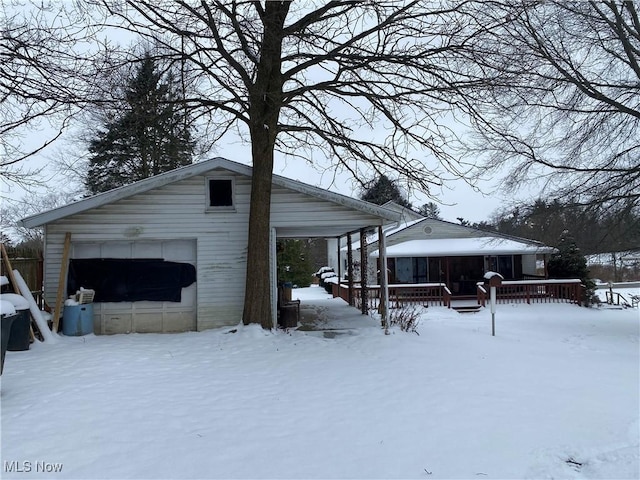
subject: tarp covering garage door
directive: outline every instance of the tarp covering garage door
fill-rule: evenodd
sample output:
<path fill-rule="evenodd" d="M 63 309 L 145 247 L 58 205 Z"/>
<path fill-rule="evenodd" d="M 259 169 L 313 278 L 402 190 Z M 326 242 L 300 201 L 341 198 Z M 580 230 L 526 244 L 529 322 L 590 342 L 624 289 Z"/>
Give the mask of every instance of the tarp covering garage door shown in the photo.
<path fill-rule="evenodd" d="M 82 287 L 96 290 L 95 302 L 130 302 L 147 300 L 152 301 L 158 301 L 181 302 L 181 289 L 187 287 L 196 281 L 196 274 L 195 267 L 188 263 L 171 262 L 160 259 L 115 259 L 96 258 L 92 259 L 70 259 L 68 285 L 67 290 L 71 292 L 78 290 Z"/>
<path fill-rule="evenodd" d="M 180 301 L 121 301 L 115 302 L 105 301 L 97 302 L 94 306 L 94 330 L 98 333 L 104 334 L 138 332 L 174 332 L 196 330 L 196 284 L 192 283 L 187 288 L 180 288 Z M 167 263 L 189 264 L 195 271 L 196 265 L 196 240 L 181 240 L 110 241 L 102 242 L 72 242 L 72 263 L 79 260 L 98 259 L 139 260 L 160 259 Z M 99 300 L 99 291 L 96 287 L 96 295 Z M 127 262 L 133 264 L 137 262 Z"/>

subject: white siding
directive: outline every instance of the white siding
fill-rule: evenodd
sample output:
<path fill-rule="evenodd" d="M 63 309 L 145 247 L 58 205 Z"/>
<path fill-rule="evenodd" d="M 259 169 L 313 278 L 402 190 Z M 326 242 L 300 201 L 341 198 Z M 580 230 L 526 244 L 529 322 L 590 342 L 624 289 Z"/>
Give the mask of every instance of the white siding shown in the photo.
<path fill-rule="evenodd" d="M 537 257 L 534 253 L 530 255 L 522 255 L 522 273 L 530 275 L 537 275 Z"/>
<path fill-rule="evenodd" d="M 368 215 L 345 206 L 330 202 L 282 187 L 274 186 L 272 190 L 271 213 L 271 225 L 276 228 L 279 237 L 287 237 L 291 238 L 296 236 L 309 237 L 309 232 L 317 231 L 318 236 L 326 236 L 328 229 L 335 230 L 342 234 L 350 230 L 355 230 L 361 226 L 380 225 L 380 219 L 372 214 Z"/>
<path fill-rule="evenodd" d="M 491 234 L 460 225 L 431 219 L 427 219 L 387 237 L 387 247 L 410 240 L 419 239 L 437 239 L 464 238 L 485 237 Z M 430 227 L 430 233 L 425 232 L 426 227 Z M 374 250 L 378 248 L 376 241 Z"/>

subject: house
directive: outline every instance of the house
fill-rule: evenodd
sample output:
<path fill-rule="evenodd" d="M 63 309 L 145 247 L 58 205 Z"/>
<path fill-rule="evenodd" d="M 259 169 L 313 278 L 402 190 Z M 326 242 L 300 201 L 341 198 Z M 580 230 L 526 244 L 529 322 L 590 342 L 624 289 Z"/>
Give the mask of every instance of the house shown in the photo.
<path fill-rule="evenodd" d="M 387 268 L 389 284 L 411 284 L 444 283 L 454 296 L 476 296 L 476 285 L 487 271 L 499 272 L 506 280 L 525 280 L 546 278 L 545 265 L 547 256 L 556 250 L 537 241 L 489 232 L 441 220 L 422 217 L 396 204 L 389 203 L 384 206 L 401 214 L 403 220 L 400 226 L 390 226 L 385 229 Z M 367 280 L 368 285 L 379 283 L 378 238 L 375 233 L 368 237 L 367 250 L 370 257 Z M 345 273 L 347 262 L 347 248 L 343 246 L 340 250 L 340 271 Z M 353 252 L 360 252 L 360 243 L 355 241 L 352 245 Z M 359 258 L 359 254 L 354 254 L 354 258 Z M 359 274 L 356 268 L 356 279 Z"/>
<path fill-rule="evenodd" d="M 249 208 L 252 167 L 215 157 L 210 160 L 190 165 L 23 219 L 22 224 L 28 228 L 43 227 L 45 234 L 44 257 L 44 282 L 45 300 L 50 305 L 55 305 L 64 253 L 65 237 L 70 233 L 69 274 L 63 288 L 65 294 L 73 294 L 78 287 L 92 288 L 95 283 L 94 331 L 99 334 L 134 332 L 168 332 L 198 330 L 237 324 L 241 321 L 245 286 Z M 271 203 L 272 316 L 275 325 L 277 289 L 275 248 L 277 238 L 337 237 L 366 228 L 379 227 L 399 220 L 398 214 L 385 208 L 280 176 L 274 175 Z"/>

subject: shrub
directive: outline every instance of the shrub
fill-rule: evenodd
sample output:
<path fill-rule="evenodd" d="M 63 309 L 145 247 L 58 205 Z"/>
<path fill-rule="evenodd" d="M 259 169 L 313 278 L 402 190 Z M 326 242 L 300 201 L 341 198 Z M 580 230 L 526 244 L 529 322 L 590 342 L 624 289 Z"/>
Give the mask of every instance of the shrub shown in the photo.
<path fill-rule="evenodd" d="M 400 307 L 402 308 L 390 309 L 388 310 L 389 314 L 389 324 L 392 326 L 397 326 L 402 330 L 400 331 L 415 333 L 419 335 L 417 329 L 419 322 L 420 313 L 418 307 Z"/>
<path fill-rule="evenodd" d="M 327 293 L 332 293 L 332 285 L 338 283 L 338 277 L 332 267 L 324 266 L 319 269 L 314 275 L 320 279 L 319 285 L 324 288 Z"/>

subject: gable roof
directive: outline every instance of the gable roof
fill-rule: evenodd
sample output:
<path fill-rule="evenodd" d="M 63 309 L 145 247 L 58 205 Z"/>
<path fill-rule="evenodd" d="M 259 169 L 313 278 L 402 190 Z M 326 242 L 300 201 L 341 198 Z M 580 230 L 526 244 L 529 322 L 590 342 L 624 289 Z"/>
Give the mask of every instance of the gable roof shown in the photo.
<path fill-rule="evenodd" d="M 240 175 L 252 177 L 252 167 L 219 157 L 212 159 L 182 167 L 127 185 L 77 201 L 67 205 L 24 218 L 19 222 L 23 226 L 29 228 L 39 227 L 63 218 L 105 205 L 176 182 L 206 173 L 216 169 L 224 169 Z M 400 221 L 400 215 L 394 211 L 360 200 L 274 174 L 272 182 L 276 185 L 379 217 L 384 220 L 395 222 Z"/>
<path fill-rule="evenodd" d="M 495 255 L 543 253 L 552 253 L 557 250 L 539 241 L 492 231 L 486 231 L 444 220 L 425 217 L 420 218 L 397 225 L 385 227 L 384 231 L 389 243 L 386 248 L 388 256 L 421 256 L 428 252 L 432 255 L 482 255 L 490 252 Z M 453 236 L 442 239 L 423 238 L 422 229 L 423 223 L 446 225 L 473 235 L 460 237 Z M 394 235 L 407 232 L 414 232 L 418 234 L 418 238 L 409 239 L 394 245 L 390 241 Z M 377 232 L 373 232 L 368 239 L 368 247 L 377 248 L 378 240 Z M 352 243 L 352 249 L 360 249 L 360 241 Z M 371 255 L 378 256 L 379 252 L 375 250 Z M 346 250 L 346 246 L 341 249 Z"/>

